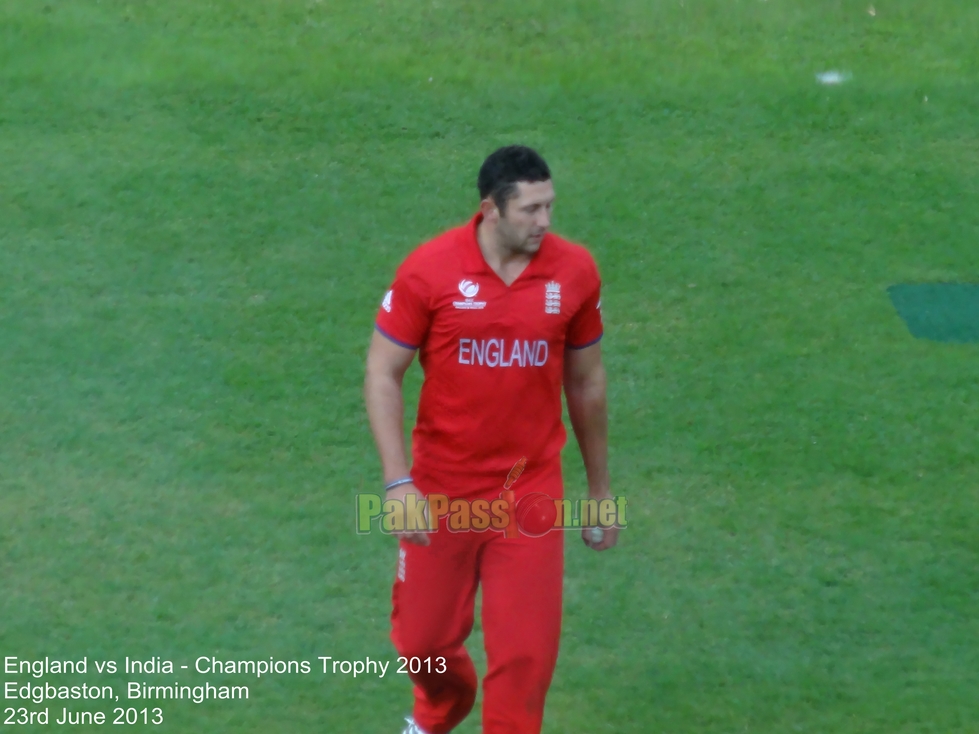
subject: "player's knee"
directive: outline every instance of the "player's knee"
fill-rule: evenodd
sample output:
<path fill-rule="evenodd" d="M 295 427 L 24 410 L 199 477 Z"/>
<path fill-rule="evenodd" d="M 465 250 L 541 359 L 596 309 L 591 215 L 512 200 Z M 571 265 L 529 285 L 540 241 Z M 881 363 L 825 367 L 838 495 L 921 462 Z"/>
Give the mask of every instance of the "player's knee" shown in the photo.
<path fill-rule="evenodd" d="M 430 658 L 444 657 L 448 659 L 464 653 L 463 643 L 468 636 L 468 631 L 461 631 L 456 634 L 449 634 L 445 626 L 424 625 L 413 628 L 401 628 L 395 642 L 396 648 L 401 656 L 410 660 L 419 660 L 424 661 Z"/>

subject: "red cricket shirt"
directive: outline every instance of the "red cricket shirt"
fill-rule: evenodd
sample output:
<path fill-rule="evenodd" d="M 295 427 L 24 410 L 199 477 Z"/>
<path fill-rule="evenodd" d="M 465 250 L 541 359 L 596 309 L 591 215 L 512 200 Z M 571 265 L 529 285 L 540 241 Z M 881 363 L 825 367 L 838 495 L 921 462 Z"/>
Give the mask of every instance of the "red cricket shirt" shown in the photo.
<path fill-rule="evenodd" d="M 412 475 L 454 497 L 502 486 L 511 468 L 522 457 L 527 457 L 527 473 L 557 461 L 567 436 L 562 421 L 561 396 L 565 348 L 580 349 L 598 342 L 603 334 L 600 306 L 600 276 L 589 251 L 548 232 L 530 263 L 509 288 L 485 262 L 476 238 L 479 213 L 468 224 L 450 230 L 414 250 L 401 265 L 379 311 L 375 328 L 398 345 L 418 350 L 424 376 L 412 446 L 413 460 Z"/>

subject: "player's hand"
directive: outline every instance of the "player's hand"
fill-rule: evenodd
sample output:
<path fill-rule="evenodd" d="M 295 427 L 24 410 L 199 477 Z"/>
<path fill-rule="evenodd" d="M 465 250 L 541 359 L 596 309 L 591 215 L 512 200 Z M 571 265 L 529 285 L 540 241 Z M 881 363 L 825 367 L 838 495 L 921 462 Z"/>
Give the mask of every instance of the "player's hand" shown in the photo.
<path fill-rule="evenodd" d="M 429 519 L 427 502 L 422 494 L 412 482 L 398 486 L 387 492 L 385 500 L 394 499 L 400 501 L 402 509 L 407 506 L 407 499 L 409 495 L 414 495 L 417 502 L 425 501 L 424 514 L 426 527 Z M 430 545 L 430 539 L 427 532 L 403 530 L 405 531 L 393 531 L 391 534 L 409 543 L 425 546 Z"/>
<path fill-rule="evenodd" d="M 586 546 L 597 551 L 603 551 L 614 547 L 617 543 L 620 527 L 613 526 L 601 528 L 597 527 L 588 527 L 582 528 L 582 539 Z M 596 490 L 589 490 L 589 499 L 596 500 L 600 502 L 604 500 L 613 500 L 614 498 L 607 489 Z"/>
<path fill-rule="evenodd" d="M 582 538 L 585 544 L 590 548 L 597 551 L 601 551 L 609 549 L 616 545 L 620 528 L 614 526 L 607 528 L 582 528 Z M 601 530 L 602 539 L 597 542 L 591 533 L 596 530 Z"/>

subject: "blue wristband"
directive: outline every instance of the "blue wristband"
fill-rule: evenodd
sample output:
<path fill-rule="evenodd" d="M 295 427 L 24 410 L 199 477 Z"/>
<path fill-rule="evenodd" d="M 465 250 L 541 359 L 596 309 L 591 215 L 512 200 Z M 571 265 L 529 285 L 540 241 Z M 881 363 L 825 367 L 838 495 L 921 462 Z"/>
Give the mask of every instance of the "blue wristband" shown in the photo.
<path fill-rule="evenodd" d="M 412 477 L 408 476 L 393 481 L 385 485 L 384 488 L 385 492 L 402 485 L 413 482 Z"/>

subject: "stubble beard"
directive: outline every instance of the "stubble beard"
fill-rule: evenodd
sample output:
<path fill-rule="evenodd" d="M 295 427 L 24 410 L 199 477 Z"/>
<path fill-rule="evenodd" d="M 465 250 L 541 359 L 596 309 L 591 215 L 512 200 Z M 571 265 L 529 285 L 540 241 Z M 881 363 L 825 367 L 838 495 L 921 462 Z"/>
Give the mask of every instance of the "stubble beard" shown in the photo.
<path fill-rule="evenodd" d="M 534 255 L 539 250 L 543 235 L 538 239 L 534 239 L 529 235 L 522 237 L 517 236 L 508 225 L 498 226 L 498 232 L 502 235 L 501 242 L 505 250 L 514 255 Z"/>

